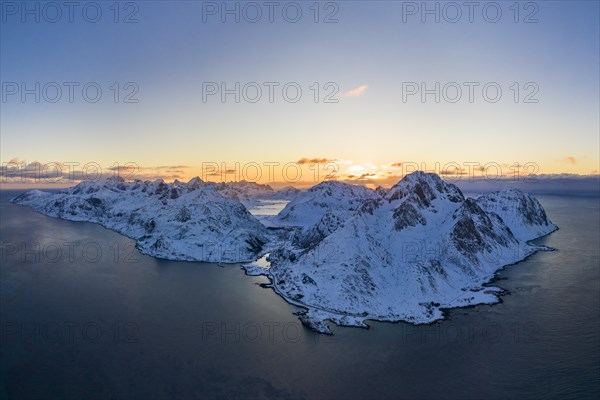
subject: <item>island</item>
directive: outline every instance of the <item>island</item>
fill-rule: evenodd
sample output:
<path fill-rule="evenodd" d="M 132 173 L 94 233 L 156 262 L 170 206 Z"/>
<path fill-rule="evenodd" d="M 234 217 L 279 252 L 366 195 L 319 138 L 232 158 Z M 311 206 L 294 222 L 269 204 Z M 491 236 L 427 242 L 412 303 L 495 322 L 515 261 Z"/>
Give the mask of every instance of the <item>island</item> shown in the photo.
<path fill-rule="evenodd" d="M 140 181 L 127 182 L 117 177 L 96 181 L 84 181 L 73 187 L 55 193 L 33 190 L 15 197 L 11 202 L 28 206 L 45 215 L 69 220 L 94 222 L 134 239 L 141 252 L 166 259 L 226 263 L 242 263 L 247 275 L 265 275 L 271 280 L 270 287 L 288 302 L 301 308 L 297 313 L 303 324 L 321 333 L 332 334 L 328 321 L 343 326 L 367 327 L 368 320 L 424 324 L 443 319 L 445 309 L 498 302 L 501 289 L 488 285 L 500 269 L 523 260 L 537 251 L 550 249 L 530 242 L 557 230 L 536 198 L 515 189 L 507 189 L 474 198 L 466 197 L 456 185 L 446 182 L 436 174 L 417 171 L 406 176 L 390 188 L 369 188 L 331 180 L 322 182 L 308 190 L 288 190 L 279 194 L 268 186 L 249 182 L 214 183 L 195 178 L 188 182 Z M 247 208 L 261 198 L 285 198 L 292 199 L 279 214 L 258 220 Z"/>

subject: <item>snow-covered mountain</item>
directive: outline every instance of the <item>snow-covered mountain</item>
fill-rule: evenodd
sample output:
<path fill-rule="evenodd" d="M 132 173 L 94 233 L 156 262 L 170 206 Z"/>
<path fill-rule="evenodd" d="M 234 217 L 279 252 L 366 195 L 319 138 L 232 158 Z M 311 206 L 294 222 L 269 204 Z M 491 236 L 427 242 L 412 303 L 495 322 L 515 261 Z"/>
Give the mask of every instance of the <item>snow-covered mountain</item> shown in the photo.
<path fill-rule="evenodd" d="M 95 222 L 136 240 L 139 249 L 146 254 L 174 260 L 219 261 L 228 262 L 251 261 L 257 258 L 268 239 L 266 229 L 246 209 L 240 202 L 223 196 L 214 184 L 206 183 L 199 178 L 194 178 L 186 183 L 176 181 L 168 185 L 163 180 L 126 182 L 121 178 L 115 177 L 104 180 L 83 182 L 74 187 L 55 193 L 33 190 L 16 197 L 13 202 L 29 206 L 46 215 L 70 220 Z"/>
<path fill-rule="evenodd" d="M 322 182 L 306 191 L 297 194 L 278 215 L 261 220 L 267 225 L 273 227 L 283 227 L 292 228 L 288 241 L 293 244 L 304 248 L 313 247 L 324 238 L 339 228 L 362 206 L 365 201 L 377 199 L 381 196 L 374 191 L 365 187 L 330 180 Z"/>
<path fill-rule="evenodd" d="M 375 199 L 380 196 L 372 190 L 362 186 L 353 185 L 331 180 L 319 183 L 308 190 L 300 193 L 280 212 L 275 221 L 283 226 L 311 226 L 319 222 L 327 213 L 343 219 L 348 215 L 357 210 L 365 200 Z"/>
<path fill-rule="evenodd" d="M 416 172 L 407 176 L 389 190 L 379 191 L 375 197 L 365 190 L 359 207 L 356 201 L 350 210 L 344 203 L 350 189 L 341 185 L 331 185 L 329 198 L 337 199 L 336 206 L 351 213 L 335 228 L 335 223 L 325 224 L 332 229 L 316 242 L 296 242 L 270 253 L 270 269 L 246 266 L 249 274 L 265 274 L 271 277 L 274 289 L 289 302 L 305 307 L 307 311 L 300 317 L 305 324 L 321 332 L 330 333 L 325 321 L 330 320 L 340 325 L 363 326 L 366 319 L 426 323 L 441 318 L 443 308 L 497 302 L 497 288 L 483 287 L 501 267 L 520 261 L 540 248 L 525 241 L 551 232 L 557 228 L 547 219 L 544 211 L 536 200 L 518 191 L 502 192 L 488 195 L 477 200 L 466 198 L 456 186 L 446 183 L 436 175 Z M 296 212 L 295 219 L 300 227 L 317 226 L 324 223 L 323 218 L 333 217 L 315 195 L 309 202 L 295 203 L 304 207 Z M 314 206 L 315 214 L 310 211 Z"/>
<path fill-rule="evenodd" d="M 497 214 L 510 229 L 515 237 L 522 240 L 531 240 L 544 235 L 553 230 L 554 226 L 547 218 L 545 211 L 536 198 L 528 195 L 516 189 L 506 189 L 496 192 L 477 198 L 477 202 L 485 211 Z"/>
<path fill-rule="evenodd" d="M 307 309 L 299 316 L 305 324 L 320 332 L 329 333 L 328 320 L 340 325 L 365 326 L 366 319 L 423 323 L 442 318 L 444 308 L 497 302 L 499 289 L 485 286 L 500 268 L 520 261 L 537 250 L 547 249 L 527 242 L 556 230 L 537 199 L 513 189 L 489 194 L 476 199 L 466 198 L 457 186 L 445 182 L 435 174 L 414 172 L 389 189 L 379 188 L 375 190 L 334 181 L 323 182 L 306 191 L 286 190 L 293 199 L 279 214 L 268 220 L 268 225 L 280 229 L 268 229 L 249 213 L 242 203 L 268 198 L 276 199 L 278 194 L 268 186 L 248 182 L 216 184 L 204 182 L 198 177 L 186 182 L 141 181 L 125 182 L 119 178 L 83 183 L 57 193 L 33 190 L 14 198 L 13 202 L 29 206 L 46 215 L 77 221 L 95 222 L 135 239 L 141 251 L 154 256 L 178 260 L 219 261 L 231 262 L 252 261 L 269 252 L 267 260 L 243 266 L 250 275 L 269 275 L 274 290 L 289 302 Z"/>
<path fill-rule="evenodd" d="M 259 199 L 268 198 L 272 197 L 276 193 L 268 184 L 260 184 L 243 180 L 238 182 L 223 182 L 217 183 L 207 182 L 206 185 L 213 186 L 215 190 L 225 197 L 239 201 L 248 209 L 256 206 Z"/>
<path fill-rule="evenodd" d="M 284 200 L 291 201 L 303 191 L 293 187 L 286 187 L 275 191 L 269 184 L 260 184 L 243 180 L 238 182 L 222 182 L 218 183 L 208 182 L 204 184 L 215 187 L 213 188 L 225 197 L 239 201 L 248 209 L 251 209 L 261 205 L 264 200 Z"/>
<path fill-rule="evenodd" d="M 269 198 L 273 200 L 286 200 L 290 201 L 296 198 L 299 194 L 303 192 L 302 190 L 291 186 L 288 186 L 275 191 Z"/>

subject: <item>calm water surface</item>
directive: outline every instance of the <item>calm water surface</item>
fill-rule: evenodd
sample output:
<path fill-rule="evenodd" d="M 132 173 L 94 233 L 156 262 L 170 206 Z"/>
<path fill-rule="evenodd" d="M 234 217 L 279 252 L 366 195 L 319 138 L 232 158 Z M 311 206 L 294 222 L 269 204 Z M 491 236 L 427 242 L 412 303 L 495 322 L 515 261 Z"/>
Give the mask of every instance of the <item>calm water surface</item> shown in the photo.
<path fill-rule="evenodd" d="M 19 192 L 0 191 L 1 240 L 0 299 L 0 399 L 44 398 L 75 399 L 111 398 L 128 399 L 195 398 L 529 398 L 595 398 L 600 392 L 600 325 L 599 233 L 600 219 L 598 198 L 538 197 L 560 230 L 538 241 L 559 251 L 539 253 L 501 272 L 497 284 L 510 292 L 499 305 L 452 310 L 447 320 L 423 327 L 404 324 L 372 323 L 370 329 L 335 328 L 335 337 L 321 336 L 303 327 L 292 313 L 295 309 L 269 290 L 258 286 L 267 279 L 245 276 L 239 265 L 218 266 L 214 264 L 164 261 L 137 253 L 133 241 L 94 224 L 65 221 L 44 216 L 6 201 Z"/>

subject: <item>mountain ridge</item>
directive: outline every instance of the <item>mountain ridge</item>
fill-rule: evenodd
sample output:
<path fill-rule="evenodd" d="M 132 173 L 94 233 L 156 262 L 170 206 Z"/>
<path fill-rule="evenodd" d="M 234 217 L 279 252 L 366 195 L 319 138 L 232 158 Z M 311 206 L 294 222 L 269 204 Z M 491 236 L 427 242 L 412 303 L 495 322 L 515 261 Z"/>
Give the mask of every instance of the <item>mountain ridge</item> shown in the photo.
<path fill-rule="evenodd" d="M 497 302 L 499 289 L 486 286 L 498 270 L 545 248 L 533 245 L 529 241 L 558 229 L 548 218 L 541 204 L 533 197 L 515 189 L 509 189 L 474 198 L 466 198 L 458 187 L 431 173 L 416 172 L 406 176 L 389 189 L 372 189 L 335 181 L 325 181 L 305 191 L 289 191 L 295 196 L 280 213 L 269 221 L 276 229 L 268 229 L 247 211 L 248 203 L 260 198 L 272 198 L 278 193 L 268 186 L 246 182 L 216 184 L 193 178 L 187 182 L 141 181 L 126 182 L 119 178 L 83 183 L 57 193 L 29 191 L 11 200 L 47 215 L 71 220 L 95 222 L 135 239 L 141 251 L 150 255 L 169 259 L 222 262 L 252 262 L 243 266 L 248 275 L 268 275 L 275 291 L 287 301 L 306 309 L 298 315 L 304 324 L 322 333 L 332 333 L 327 321 L 349 326 L 366 326 L 366 319 L 427 323 L 443 317 L 442 309 Z M 268 253 L 267 265 L 251 263 Z"/>

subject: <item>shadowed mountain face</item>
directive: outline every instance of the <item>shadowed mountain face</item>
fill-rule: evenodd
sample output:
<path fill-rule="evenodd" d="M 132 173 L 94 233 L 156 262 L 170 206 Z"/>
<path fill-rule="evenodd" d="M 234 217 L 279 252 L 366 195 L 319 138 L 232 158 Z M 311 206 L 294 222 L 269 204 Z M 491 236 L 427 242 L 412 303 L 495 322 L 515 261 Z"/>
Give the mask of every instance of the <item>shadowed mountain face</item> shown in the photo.
<path fill-rule="evenodd" d="M 304 323 L 320 332 L 329 333 L 327 319 L 342 325 L 364 326 L 366 319 L 426 323 L 442 317 L 441 309 L 476 304 L 497 302 L 496 288 L 482 288 L 499 268 L 522 260 L 540 248 L 526 242 L 556 230 L 537 200 L 515 189 L 488 194 L 477 199 L 465 198 L 460 190 L 434 174 L 415 172 L 405 177 L 389 190 L 375 190 L 333 181 L 326 181 L 306 191 L 294 192 L 294 199 L 270 222 L 286 229 L 268 231 L 242 204 L 278 195 L 268 186 L 246 182 L 213 184 L 195 178 L 187 182 L 140 181 L 126 182 L 119 178 L 83 183 L 58 193 L 29 191 L 11 201 L 27 205 L 46 215 L 77 221 L 95 222 L 135 239 L 140 249 L 150 255 L 177 260 L 216 261 L 232 262 L 251 261 L 268 252 L 271 265 L 267 270 L 254 265 L 244 266 L 249 274 L 264 274 L 271 277 L 275 291 L 288 301 L 308 309 L 301 317 Z"/>

